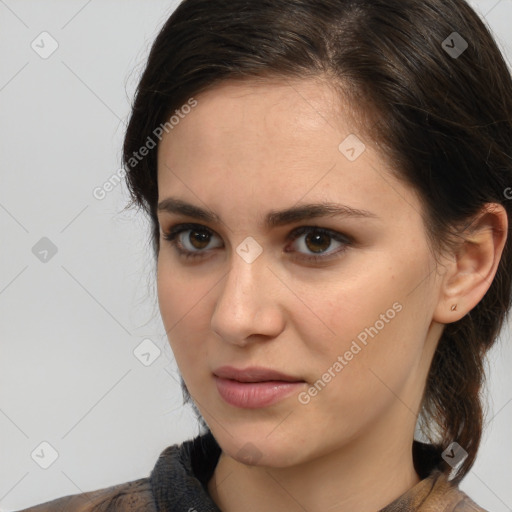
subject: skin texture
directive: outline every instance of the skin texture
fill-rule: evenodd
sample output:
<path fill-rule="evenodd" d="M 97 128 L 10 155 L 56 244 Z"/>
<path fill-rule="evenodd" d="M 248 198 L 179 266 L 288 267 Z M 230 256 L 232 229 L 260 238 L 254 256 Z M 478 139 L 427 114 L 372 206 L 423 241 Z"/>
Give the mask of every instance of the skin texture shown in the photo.
<path fill-rule="evenodd" d="M 471 243 L 440 259 L 437 267 L 425 233 L 419 198 L 414 191 L 392 176 L 376 144 L 366 138 L 334 91 L 323 80 L 304 80 L 286 83 L 225 83 L 197 96 L 198 106 L 164 137 L 158 148 L 159 202 L 171 196 L 216 213 L 223 222 L 212 223 L 162 211 L 158 213 L 162 234 L 181 222 L 197 223 L 212 233 L 202 246 L 187 230 L 178 237 L 183 248 L 204 254 L 193 261 L 182 258 L 171 243 L 161 238 L 157 275 L 159 305 L 172 350 L 189 391 L 223 451 L 208 490 L 222 511 L 309 510 L 365 512 L 382 508 L 419 481 L 412 462 L 411 446 L 429 365 L 445 323 L 457 321 L 479 302 L 494 277 L 505 240 L 507 221 L 503 207 L 485 210 L 472 225 Z M 361 349 L 307 404 L 300 403 L 296 393 L 266 408 L 243 409 L 227 404 L 218 393 L 212 373 L 218 366 L 264 366 L 305 380 L 301 392 L 309 389 L 350 347 L 359 334 L 383 318 L 388 320 Z M 267 229 L 261 223 L 268 212 L 322 201 L 370 211 L 376 218 L 321 217 Z M 288 240 L 287 235 L 300 226 L 317 226 L 337 232 L 351 240 L 347 245 L 328 237 L 316 242 L 304 234 Z M 367 149 L 353 162 L 337 148 L 349 134 L 356 134 Z M 248 237 L 253 237 L 264 251 L 249 264 L 235 250 Z M 324 262 L 307 262 L 321 246 Z M 250 465 L 241 455 L 245 449 L 254 456 Z M 395 316 L 385 315 L 395 304 Z"/>

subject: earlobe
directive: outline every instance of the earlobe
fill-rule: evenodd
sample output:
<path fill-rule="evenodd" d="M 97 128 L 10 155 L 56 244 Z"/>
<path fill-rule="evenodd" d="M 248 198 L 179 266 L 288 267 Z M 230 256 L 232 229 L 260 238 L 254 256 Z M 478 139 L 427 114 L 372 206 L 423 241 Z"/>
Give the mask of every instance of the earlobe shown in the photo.
<path fill-rule="evenodd" d="M 454 253 L 441 282 L 439 300 L 434 313 L 433 320 L 444 324 L 456 322 L 464 316 L 478 304 L 487 292 L 495 276 L 507 237 L 508 223 L 507 214 L 502 205 L 495 203 L 489 203 L 484 206 L 471 223 L 460 235 L 463 240 Z"/>

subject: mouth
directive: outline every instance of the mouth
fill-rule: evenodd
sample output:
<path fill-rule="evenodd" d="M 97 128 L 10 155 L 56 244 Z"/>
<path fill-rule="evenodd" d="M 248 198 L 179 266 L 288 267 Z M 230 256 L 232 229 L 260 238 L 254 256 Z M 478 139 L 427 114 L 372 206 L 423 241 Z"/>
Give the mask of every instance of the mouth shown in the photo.
<path fill-rule="evenodd" d="M 212 372 L 216 376 L 225 379 L 236 380 L 234 381 L 249 383 L 274 381 L 291 382 L 305 382 L 303 379 L 291 376 L 271 369 L 260 367 L 251 367 L 244 369 L 239 369 L 229 366 L 223 366 Z"/>
<path fill-rule="evenodd" d="M 217 368 L 213 373 L 217 389 L 222 399 L 230 405 L 241 408 L 252 409 L 265 407 L 273 404 L 296 392 L 305 385 L 305 380 L 267 368 L 255 367 L 240 369 L 228 366 Z"/>

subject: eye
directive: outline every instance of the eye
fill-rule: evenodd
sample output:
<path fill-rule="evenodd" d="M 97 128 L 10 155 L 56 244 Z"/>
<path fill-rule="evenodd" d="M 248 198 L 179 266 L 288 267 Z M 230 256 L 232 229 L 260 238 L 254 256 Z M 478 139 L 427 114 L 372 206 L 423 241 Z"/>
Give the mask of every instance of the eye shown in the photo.
<path fill-rule="evenodd" d="M 295 251 L 285 250 L 285 252 L 298 252 L 306 256 L 302 259 L 314 261 L 325 260 L 346 250 L 352 242 L 350 238 L 338 232 L 323 228 L 312 226 L 303 226 L 296 229 L 289 234 L 287 239 L 295 241 Z M 328 252 L 328 249 L 334 249 Z"/>
<path fill-rule="evenodd" d="M 213 246 L 209 246 L 212 238 L 216 236 L 214 232 L 203 226 L 195 224 L 180 224 L 171 228 L 169 232 L 163 233 L 163 238 L 172 244 L 180 256 L 188 259 L 192 258 L 203 257 L 206 250 L 222 247 L 222 243 Z"/>
<path fill-rule="evenodd" d="M 291 249 L 287 246 L 283 252 L 290 253 L 299 253 L 295 258 L 308 261 L 318 261 L 327 260 L 345 251 L 352 242 L 351 238 L 335 231 L 315 226 L 302 226 L 292 231 L 286 238 L 294 242 L 295 248 Z M 173 226 L 169 231 L 162 234 L 163 238 L 171 244 L 180 256 L 186 259 L 203 258 L 210 250 L 223 247 L 222 241 L 212 230 L 202 225 L 185 223 Z M 217 238 L 217 243 L 211 243 Z"/>

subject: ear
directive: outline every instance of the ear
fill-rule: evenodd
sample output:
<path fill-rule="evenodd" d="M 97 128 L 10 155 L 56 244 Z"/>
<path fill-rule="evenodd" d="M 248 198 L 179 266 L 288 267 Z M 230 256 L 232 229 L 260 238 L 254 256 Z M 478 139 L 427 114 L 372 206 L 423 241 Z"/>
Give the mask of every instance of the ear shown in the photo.
<path fill-rule="evenodd" d="M 507 237 L 508 227 L 507 212 L 501 204 L 495 203 L 487 203 L 473 219 L 471 223 L 460 235 L 462 239 L 458 248 L 451 253 L 446 266 L 446 270 L 441 279 L 439 299 L 434 313 L 433 320 L 445 324 L 455 322 L 464 316 L 478 304 L 488 290 L 495 276 Z M 452 305 L 456 305 L 456 310 L 452 309 Z"/>

